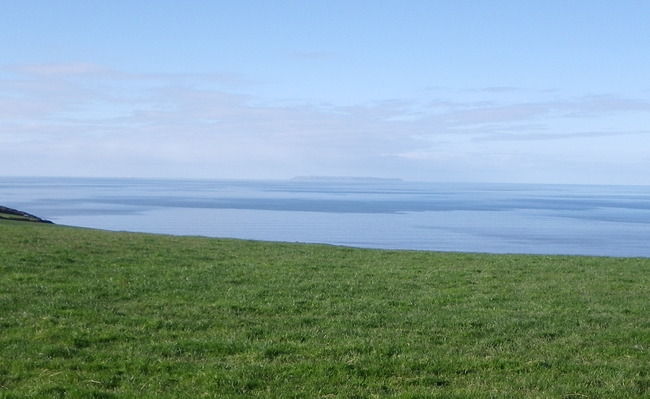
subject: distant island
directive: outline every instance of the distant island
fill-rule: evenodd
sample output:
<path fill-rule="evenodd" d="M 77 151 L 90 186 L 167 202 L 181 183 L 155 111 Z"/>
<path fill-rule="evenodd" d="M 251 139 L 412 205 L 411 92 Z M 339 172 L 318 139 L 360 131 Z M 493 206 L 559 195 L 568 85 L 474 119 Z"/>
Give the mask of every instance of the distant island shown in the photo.
<path fill-rule="evenodd" d="M 295 181 L 315 181 L 338 182 L 403 182 L 403 180 L 399 178 L 390 178 L 368 177 L 344 176 L 297 176 L 290 179 L 290 180 Z"/>
<path fill-rule="evenodd" d="M 53 222 L 38 217 L 25 212 L 2 206 L 0 206 L 0 219 L 19 221 L 35 222 L 40 223 L 53 223 Z"/>

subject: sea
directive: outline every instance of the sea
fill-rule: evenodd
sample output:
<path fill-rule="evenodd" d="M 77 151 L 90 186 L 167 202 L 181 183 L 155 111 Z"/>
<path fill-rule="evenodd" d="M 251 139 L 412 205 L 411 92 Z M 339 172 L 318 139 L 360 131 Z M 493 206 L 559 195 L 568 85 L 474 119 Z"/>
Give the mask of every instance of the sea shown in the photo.
<path fill-rule="evenodd" d="M 411 182 L 389 179 L 347 178 L 300 178 L 278 180 L 94 178 L 0 177 L 0 205 L 25 211 L 58 224 L 105 230 L 272 241 L 314 243 L 366 248 L 489 253 L 507 253 L 650 257 L 650 186 L 561 185 Z"/>

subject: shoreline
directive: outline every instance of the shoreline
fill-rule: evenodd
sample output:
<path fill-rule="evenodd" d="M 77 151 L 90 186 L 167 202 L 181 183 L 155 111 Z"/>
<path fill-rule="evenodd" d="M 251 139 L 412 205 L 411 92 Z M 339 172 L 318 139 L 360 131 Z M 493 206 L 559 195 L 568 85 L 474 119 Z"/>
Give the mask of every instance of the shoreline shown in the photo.
<path fill-rule="evenodd" d="M 9 220 L 30 222 L 41 223 L 54 224 L 53 222 L 25 212 L 11 208 L 6 207 L 0 205 L 0 219 Z"/>

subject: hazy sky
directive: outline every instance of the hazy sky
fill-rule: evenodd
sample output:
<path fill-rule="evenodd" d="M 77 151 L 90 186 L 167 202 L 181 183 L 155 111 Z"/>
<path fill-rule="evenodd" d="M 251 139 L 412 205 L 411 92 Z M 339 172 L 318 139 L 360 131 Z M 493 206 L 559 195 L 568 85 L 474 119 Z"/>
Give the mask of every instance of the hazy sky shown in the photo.
<path fill-rule="evenodd" d="M 299 175 L 400 177 L 404 180 L 624 184 L 650 184 L 650 1 L 572 0 L 320 0 L 227 0 L 112 0 L 108 1 L 50 0 L 4 1 L 0 9 L 0 175 L 228 178 L 288 178 Z"/>

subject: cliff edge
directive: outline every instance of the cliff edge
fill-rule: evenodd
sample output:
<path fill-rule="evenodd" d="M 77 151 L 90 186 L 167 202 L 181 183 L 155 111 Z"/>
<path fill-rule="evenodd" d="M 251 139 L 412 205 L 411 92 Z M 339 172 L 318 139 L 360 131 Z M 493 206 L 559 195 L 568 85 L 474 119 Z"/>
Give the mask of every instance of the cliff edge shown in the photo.
<path fill-rule="evenodd" d="M 25 212 L 2 206 L 0 206 L 0 219 L 20 221 L 34 222 L 41 223 L 53 223 L 53 222 L 38 217 Z"/>

